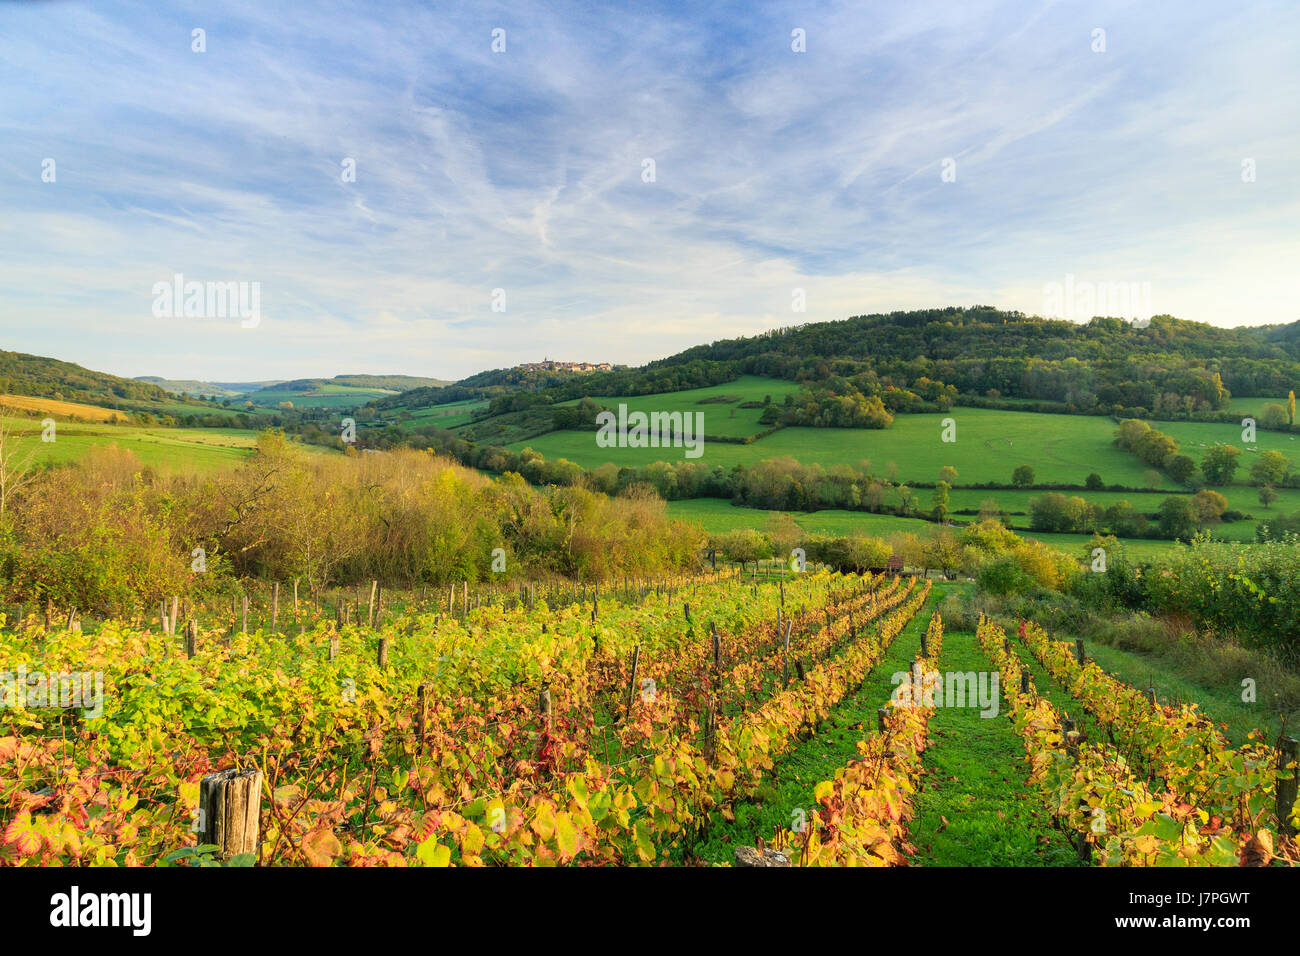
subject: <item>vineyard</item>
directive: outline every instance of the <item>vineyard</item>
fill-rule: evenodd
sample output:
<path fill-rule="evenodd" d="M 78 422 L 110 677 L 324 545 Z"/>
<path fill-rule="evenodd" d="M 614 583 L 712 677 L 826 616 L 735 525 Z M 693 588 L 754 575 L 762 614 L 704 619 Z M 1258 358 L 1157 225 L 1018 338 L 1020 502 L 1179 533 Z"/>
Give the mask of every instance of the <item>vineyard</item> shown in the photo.
<path fill-rule="evenodd" d="M 0 631 L 0 694 L 0 864 L 8 866 L 378 866 L 665 865 L 850 866 L 945 865 L 949 821 L 934 808 L 960 794 L 967 827 L 984 814 L 1001 822 L 1018 797 L 1036 809 L 1001 828 L 1026 837 L 1024 859 L 998 849 L 983 863 L 1034 865 L 1288 864 L 1295 861 L 1293 757 L 1256 738 L 1236 750 L 1193 705 L 1163 706 L 1031 624 L 1012 631 L 982 620 L 977 633 L 946 632 L 935 606 L 943 586 L 908 576 L 844 575 L 811 571 L 766 579 L 728 572 L 596 590 L 522 587 L 510 592 L 410 594 L 380 614 L 360 603 L 280 612 L 250 629 L 247 607 L 193 609 L 185 628 L 164 604 L 159 621 L 105 620 L 84 628 L 74 615 L 15 613 Z M 987 762 L 1009 790 L 982 792 L 974 780 L 938 773 L 935 762 L 973 745 L 950 719 L 952 662 L 997 679 L 1002 711 L 973 725 L 1021 742 L 1020 756 Z M 70 707 L 68 694 L 91 685 L 103 693 Z"/>

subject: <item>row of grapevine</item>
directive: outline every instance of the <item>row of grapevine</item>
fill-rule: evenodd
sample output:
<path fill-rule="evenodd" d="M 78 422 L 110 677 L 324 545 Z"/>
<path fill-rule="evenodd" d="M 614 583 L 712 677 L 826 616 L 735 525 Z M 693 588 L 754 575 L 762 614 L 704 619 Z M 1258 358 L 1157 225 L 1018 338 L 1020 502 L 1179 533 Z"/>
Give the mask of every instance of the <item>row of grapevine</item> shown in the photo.
<path fill-rule="evenodd" d="M 1080 665 L 1072 646 L 1052 639 L 1038 625 L 1025 621 L 1018 630 L 1022 641 L 1047 672 L 1090 712 L 1129 761 L 1168 788 L 1239 832 L 1254 832 L 1266 825 L 1275 803 L 1278 769 L 1278 752 L 1252 732 L 1246 745 L 1234 750 L 1212 721 L 1199 712 L 1195 704 L 1167 705 L 1156 703 L 1129 685 L 1110 676 L 1091 659 Z"/>
<path fill-rule="evenodd" d="M 912 801 L 921 773 L 922 756 L 928 742 L 928 724 L 935 707 L 927 692 L 940 677 L 935 667 L 941 651 L 943 630 L 940 614 L 935 611 L 927 628 L 927 656 L 918 655 L 906 681 L 897 688 L 882 717 L 882 728 L 858 743 L 859 757 L 837 773 L 834 779 L 817 783 L 813 794 L 820 808 L 797 843 L 797 861 L 804 866 L 884 866 L 904 864 L 912 849 L 907 842 L 907 823 L 912 815 Z"/>
<path fill-rule="evenodd" d="M 92 634 L 55 630 L 38 643 L 12 632 L 0 632 L 7 659 L 34 670 L 99 670 L 111 688 L 102 716 L 84 718 L 19 707 L 4 712 L 9 732 L 0 731 L 0 764 L 15 771 L 0 782 L 0 862 L 160 863 L 180 849 L 202 860 L 192 828 L 200 777 L 231 766 L 259 768 L 266 783 L 261 861 L 276 863 L 615 862 L 655 859 L 697 830 L 709 813 L 751 793 L 759 774 L 801 726 L 821 720 L 863 668 L 862 644 L 884 647 L 920 605 L 914 585 L 813 573 L 758 589 L 722 584 L 690 590 L 691 609 L 602 603 L 597 622 L 581 608 L 483 606 L 458 620 L 421 615 L 372 630 L 329 623 L 297 636 L 252 634 L 205 642 L 188 659 L 169 637 L 108 621 Z M 786 663 L 784 634 L 815 627 L 791 642 L 791 656 L 811 666 L 804 678 L 787 687 L 770 675 Z M 633 646 L 641 647 L 641 675 L 657 674 L 658 693 L 628 695 Z M 712 700 L 712 720 L 702 728 L 696 703 Z M 803 613 L 784 614 L 782 599 L 807 605 Z M 724 653 L 715 658 L 710 634 L 715 623 Z M 380 640 L 388 644 L 386 667 L 374 655 Z M 539 708 L 538 687 L 546 688 L 547 710 Z M 855 641 L 874 620 L 874 634 Z"/>
<path fill-rule="evenodd" d="M 1022 691 L 1020 658 L 1011 650 L 1004 629 L 982 618 L 976 633 L 981 647 L 999 669 L 1002 689 L 1017 730 L 1023 740 L 1030 769 L 1030 782 L 1037 786 L 1061 829 L 1070 835 L 1083 855 L 1095 853 L 1101 865 L 1228 865 L 1271 858 L 1275 844 L 1268 829 L 1239 833 L 1221 820 L 1135 769 L 1115 745 L 1085 740 L 1079 732 L 1065 729 L 1060 713 L 1030 685 L 1027 693 Z"/>

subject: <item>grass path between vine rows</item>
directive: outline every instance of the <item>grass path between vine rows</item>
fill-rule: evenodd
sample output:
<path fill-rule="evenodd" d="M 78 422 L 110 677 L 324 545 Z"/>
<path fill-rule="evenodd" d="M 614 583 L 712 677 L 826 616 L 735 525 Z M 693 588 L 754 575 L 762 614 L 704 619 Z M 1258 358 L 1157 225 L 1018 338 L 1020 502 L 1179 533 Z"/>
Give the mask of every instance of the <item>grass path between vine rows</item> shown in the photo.
<path fill-rule="evenodd" d="M 934 593 L 894 640 L 879 663 L 871 670 L 861 688 L 845 696 L 813 738 L 801 743 L 780 758 L 753 800 L 735 807 L 735 821 L 714 826 L 708 837 L 694 848 L 705 863 L 730 863 L 735 846 L 752 845 L 760 838 L 770 843 L 779 827 L 790 828 L 796 809 L 802 809 L 810 818 L 818 809 L 812 793 L 817 782 L 833 778 L 836 771 L 858 756 L 857 743 L 876 729 L 877 709 L 885 704 L 892 691 L 891 674 L 906 670 L 919 649 L 921 636 L 926 631 L 938 594 Z"/>
<path fill-rule="evenodd" d="M 998 716 L 982 717 L 979 707 L 937 707 L 929 722 L 929 744 L 923 755 L 922 785 L 914 801 L 915 815 L 909 827 L 910 838 L 917 851 L 913 864 L 921 866 L 1078 866 L 1076 854 L 1059 831 L 1054 828 L 1037 792 L 1028 785 L 1023 743 L 1009 717 L 999 687 Z M 993 668 L 973 634 L 966 632 L 944 633 L 939 671 L 988 672 Z"/>

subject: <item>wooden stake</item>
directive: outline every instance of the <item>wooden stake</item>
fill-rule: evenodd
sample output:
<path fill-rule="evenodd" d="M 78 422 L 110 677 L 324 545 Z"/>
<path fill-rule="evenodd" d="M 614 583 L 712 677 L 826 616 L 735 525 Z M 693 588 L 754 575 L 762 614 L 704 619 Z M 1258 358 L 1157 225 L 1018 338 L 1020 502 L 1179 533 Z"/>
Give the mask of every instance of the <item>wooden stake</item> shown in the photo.
<path fill-rule="evenodd" d="M 630 717 L 630 713 L 634 700 L 639 666 L 640 648 L 639 644 L 634 647 L 634 652 L 632 662 L 631 675 L 627 692 L 625 712 L 625 716 Z"/>
<path fill-rule="evenodd" d="M 201 843 L 217 845 L 219 858 L 226 861 L 237 855 L 258 853 L 258 844 L 262 775 L 258 769 L 239 771 L 231 769 L 201 779 L 200 803 Z"/>
<path fill-rule="evenodd" d="M 192 659 L 195 655 L 197 651 L 198 623 L 197 619 L 191 618 L 188 623 L 187 631 L 186 644 L 187 657 Z"/>
<path fill-rule="evenodd" d="M 1296 770 L 1291 770 L 1289 779 L 1284 779 L 1282 773 L 1288 764 L 1294 762 L 1297 756 L 1297 741 L 1295 737 L 1283 736 L 1280 741 L 1278 752 L 1278 768 L 1279 774 L 1276 786 L 1277 814 L 1280 833 L 1294 837 L 1297 829 L 1291 824 L 1291 811 L 1297 799 L 1297 789 Z"/>
<path fill-rule="evenodd" d="M 429 685 L 421 684 L 418 688 L 418 708 L 417 721 L 418 747 L 420 754 L 424 751 L 427 726 Z"/>

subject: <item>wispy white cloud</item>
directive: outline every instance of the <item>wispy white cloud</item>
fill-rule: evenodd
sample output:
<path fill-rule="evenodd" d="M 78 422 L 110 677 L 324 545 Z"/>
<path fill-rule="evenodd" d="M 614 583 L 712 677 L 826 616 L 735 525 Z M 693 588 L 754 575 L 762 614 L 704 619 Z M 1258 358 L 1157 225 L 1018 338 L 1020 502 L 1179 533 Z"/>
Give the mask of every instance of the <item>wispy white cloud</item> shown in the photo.
<path fill-rule="evenodd" d="M 1069 273 L 1096 281 L 1150 281 L 1157 310 L 1221 324 L 1294 321 L 1297 242 L 1300 69 L 1291 50 L 1300 15 L 1292 4 L 1100 4 L 1085 12 L 1057 3 L 751 5 L 626 10 L 528 1 L 498 5 L 259 4 L 222 5 L 0 4 L 0 86 L 23 92 L 0 105 L 0 325 L 5 347 L 58 356 L 114 372 L 228 380 L 375 371 L 454 376 L 545 356 L 640 362 L 725 336 L 879 310 L 977 302 L 1040 312 L 1044 285 Z M 253 330 L 228 321 L 154 318 L 150 288 L 180 271 L 189 278 L 261 282 L 263 323 Z M 190 51 L 192 28 L 206 29 L 207 53 Z M 492 28 L 506 28 L 507 52 L 491 52 Z M 57 182 L 41 182 L 43 158 L 57 160 Z M 806 30 L 807 53 L 791 52 L 793 28 Z M 1241 182 L 1242 159 L 1256 160 L 1258 181 Z M 807 312 L 791 311 L 793 289 L 806 291 Z M 1106 53 L 1090 49 L 1096 27 L 1106 29 Z M 941 181 L 944 158 L 956 160 L 956 182 Z M 495 288 L 506 289 L 506 312 L 491 311 Z M 356 182 L 341 180 L 344 159 L 356 160 Z M 643 159 L 655 160 L 655 182 L 642 182 Z"/>

